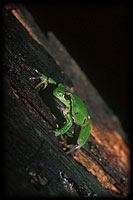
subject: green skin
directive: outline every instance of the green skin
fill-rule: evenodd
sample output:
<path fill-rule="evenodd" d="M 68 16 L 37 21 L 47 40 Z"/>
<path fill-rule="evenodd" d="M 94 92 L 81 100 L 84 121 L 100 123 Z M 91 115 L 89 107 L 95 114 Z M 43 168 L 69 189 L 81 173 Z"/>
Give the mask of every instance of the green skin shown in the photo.
<path fill-rule="evenodd" d="M 36 87 L 37 89 L 40 85 L 44 84 L 44 88 L 46 88 L 49 82 L 49 84 L 52 84 L 57 85 L 53 92 L 53 95 L 67 107 L 63 108 L 65 107 L 59 107 L 59 108 L 63 113 L 64 116 L 66 120 L 65 126 L 60 129 L 56 129 L 55 132 L 55 136 L 57 136 L 61 135 L 65 133 L 70 129 L 73 124 L 80 126 L 81 126 L 81 128 L 79 136 L 77 140 L 77 145 L 74 146 L 71 150 L 67 152 L 68 154 L 83 146 L 86 142 L 90 134 L 90 132 L 92 129 L 92 125 L 88 123 L 88 119 L 90 119 L 90 116 L 89 116 L 86 108 L 85 105 L 81 99 L 74 94 L 64 88 L 63 84 L 59 83 L 58 85 L 52 78 L 49 78 L 44 75 L 43 75 L 39 77 L 41 80 L 41 81 Z"/>

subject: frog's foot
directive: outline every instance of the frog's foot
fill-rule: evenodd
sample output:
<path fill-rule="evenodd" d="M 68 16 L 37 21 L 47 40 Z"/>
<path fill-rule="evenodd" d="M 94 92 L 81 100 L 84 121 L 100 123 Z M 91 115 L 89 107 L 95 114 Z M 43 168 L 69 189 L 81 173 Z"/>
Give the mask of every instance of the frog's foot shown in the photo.
<path fill-rule="evenodd" d="M 44 90 L 50 82 L 50 84 L 52 84 L 56 85 L 57 84 L 55 80 L 51 78 L 49 78 L 43 74 L 40 73 L 40 71 L 39 73 L 37 69 L 34 69 L 35 72 L 36 70 L 37 74 L 38 72 L 40 76 L 36 77 L 32 77 L 28 79 L 32 80 L 30 79 L 34 80 L 39 78 L 40 80 L 41 78 L 41 82 L 34 88 L 37 88 L 41 86 L 42 85 L 44 85 Z"/>
<path fill-rule="evenodd" d="M 69 154 L 79 149 L 80 149 L 80 145 L 76 145 L 68 151 L 66 151 L 66 154 Z"/>
<path fill-rule="evenodd" d="M 29 78 L 30 80 L 41 79 L 41 83 L 40 81 L 35 88 L 36 89 L 42 85 L 44 85 L 44 90 L 46 88 L 49 82 L 47 78 L 44 78 L 44 75 L 36 77 L 31 77 Z"/>
<path fill-rule="evenodd" d="M 44 90 L 46 88 L 48 84 L 48 80 L 47 79 L 45 80 L 41 77 L 40 76 L 41 81 L 40 84 L 39 82 L 35 88 L 36 89 L 42 85 L 44 85 Z"/>

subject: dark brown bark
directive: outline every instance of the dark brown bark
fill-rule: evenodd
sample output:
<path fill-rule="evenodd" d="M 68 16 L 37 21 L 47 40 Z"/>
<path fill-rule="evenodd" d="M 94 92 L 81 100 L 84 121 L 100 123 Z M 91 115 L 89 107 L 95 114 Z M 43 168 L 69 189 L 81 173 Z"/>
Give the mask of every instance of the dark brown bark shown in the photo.
<path fill-rule="evenodd" d="M 3 114 L 4 118 L 3 123 L 4 136 L 5 164 L 6 169 L 4 174 L 5 182 L 4 190 L 8 195 L 29 196 L 82 196 L 119 197 L 127 196 L 129 192 L 129 182 L 130 168 L 129 159 L 130 153 L 128 145 L 128 141 L 124 132 L 121 127 L 119 120 L 109 108 L 89 81 L 76 63 L 57 39 L 53 33 L 48 33 L 47 37 L 42 33 L 30 14 L 22 5 L 7 4 L 3 10 L 3 85 L 4 103 Z M 55 130 L 56 125 L 55 121 L 56 117 L 52 114 L 50 109 L 35 88 L 38 81 L 31 80 L 28 78 L 39 75 L 34 71 L 34 67 L 40 72 L 54 79 L 58 82 L 62 82 L 65 86 L 71 90 L 84 100 L 91 117 L 90 123 L 92 123 L 93 127 L 92 133 L 84 147 L 79 150 L 76 155 L 67 155 L 64 150 L 66 143 L 66 137 L 55 137 L 54 133 L 48 131 L 51 129 Z"/>

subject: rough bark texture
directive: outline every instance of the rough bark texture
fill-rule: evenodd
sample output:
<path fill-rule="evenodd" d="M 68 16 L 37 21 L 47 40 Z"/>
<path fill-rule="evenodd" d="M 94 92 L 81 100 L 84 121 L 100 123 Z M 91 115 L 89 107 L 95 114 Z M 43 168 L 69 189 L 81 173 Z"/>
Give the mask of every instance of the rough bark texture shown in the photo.
<path fill-rule="evenodd" d="M 130 153 L 126 136 L 122 129 L 118 119 L 109 108 L 89 81 L 76 63 L 57 39 L 52 33 L 48 33 L 47 38 L 43 34 L 28 11 L 21 5 L 7 4 L 3 10 L 3 94 L 4 96 L 3 111 L 4 149 L 5 153 L 4 192 L 9 195 L 14 196 L 77 196 L 117 197 L 126 197 L 129 193 L 129 185 L 130 165 L 129 163 Z M 35 87 L 38 82 L 28 78 L 39 75 L 32 69 L 35 68 L 40 72 L 54 79 L 58 82 L 62 82 L 67 88 L 74 89 L 74 93 L 83 99 L 90 114 L 93 127 L 92 133 L 84 147 L 79 150 L 76 155 L 67 155 L 64 150 L 65 149 L 66 137 L 55 137 L 54 133 L 49 132 L 50 129 L 55 129 L 56 125 L 55 121 L 55 117 L 51 112 L 49 108 L 42 99 Z"/>

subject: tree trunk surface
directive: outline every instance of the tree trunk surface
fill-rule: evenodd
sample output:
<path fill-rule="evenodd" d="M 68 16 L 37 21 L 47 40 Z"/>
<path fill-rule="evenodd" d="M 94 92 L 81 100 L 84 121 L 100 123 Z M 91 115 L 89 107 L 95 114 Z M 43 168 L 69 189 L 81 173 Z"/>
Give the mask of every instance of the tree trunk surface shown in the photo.
<path fill-rule="evenodd" d="M 6 4 L 3 9 L 3 57 L 2 61 L 3 69 L 3 119 L 4 156 L 4 191 L 6 195 L 11 196 L 61 197 L 65 196 L 80 197 L 126 197 L 129 193 L 130 163 L 130 152 L 127 138 L 118 119 L 106 104 L 94 87 L 87 78 L 78 65 L 69 54 L 54 34 L 50 32 L 45 36 L 38 27 L 30 13 L 20 4 Z M 43 74 L 54 79 L 57 83 L 62 83 L 82 99 L 85 103 L 91 118 L 90 122 L 93 127 L 90 137 L 84 146 L 74 154 L 67 155 L 65 152 L 66 146 L 66 142 L 69 137 L 68 133 L 61 136 L 56 137 L 54 133 L 48 131 L 56 129 L 56 117 L 51 111 L 50 107 L 46 105 L 45 100 L 41 95 L 45 90 L 41 89 L 34 89 L 40 79 L 31 80 L 30 77 L 37 77 L 38 75 L 34 68 Z"/>

